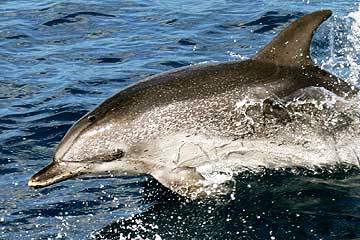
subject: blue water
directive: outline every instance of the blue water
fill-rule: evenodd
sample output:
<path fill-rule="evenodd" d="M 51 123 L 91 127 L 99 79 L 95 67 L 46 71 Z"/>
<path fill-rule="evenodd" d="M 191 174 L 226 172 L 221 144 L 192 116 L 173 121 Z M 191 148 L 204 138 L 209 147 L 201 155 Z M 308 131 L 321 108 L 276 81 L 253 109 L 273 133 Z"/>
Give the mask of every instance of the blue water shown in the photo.
<path fill-rule="evenodd" d="M 359 39 L 360 34 L 353 29 L 354 23 L 347 14 L 359 11 L 358 1 L 318 0 L 255 0 L 231 1 L 225 0 L 193 1 L 187 0 L 179 1 L 163 0 L 103 1 L 97 0 L 57 1 L 1 0 L 0 8 L 0 239 L 82 239 L 91 238 L 118 239 L 121 233 L 129 238 L 152 239 L 360 239 L 360 171 L 346 166 L 310 172 L 305 169 L 294 171 L 275 171 L 265 170 L 260 174 L 244 173 L 238 177 L 234 194 L 224 199 L 191 202 L 178 197 L 160 186 L 153 179 L 145 177 L 133 177 L 105 179 L 70 180 L 44 189 L 36 190 L 26 187 L 29 177 L 51 161 L 54 149 L 72 123 L 103 100 L 126 86 L 147 76 L 182 66 L 204 62 L 237 60 L 251 57 L 291 21 L 307 13 L 324 8 L 332 9 L 335 16 L 320 28 L 313 43 L 313 55 L 317 63 L 332 72 L 356 83 L 356 64 L 360 55 L 359 46 L 350 39 Z M 356 63 L 349 64 L 349 59 Z"/>

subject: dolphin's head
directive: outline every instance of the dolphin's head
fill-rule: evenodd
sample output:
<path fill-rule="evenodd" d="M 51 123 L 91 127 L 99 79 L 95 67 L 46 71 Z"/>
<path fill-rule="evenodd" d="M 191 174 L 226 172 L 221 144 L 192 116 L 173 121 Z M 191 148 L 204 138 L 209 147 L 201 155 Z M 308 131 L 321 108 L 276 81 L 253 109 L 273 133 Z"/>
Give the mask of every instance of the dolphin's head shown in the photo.
<path fill-rule="evenodd" d="M 88 175 L 102 175 L 107 173 L 113 175 L 125 175 L 129 174 L 134 175 L 144 173 L 142 163 L 136 154 L 141 150 L 133 144 L 126 136 L 128 122 L 120 118 L 117 113 L 105 112 L 103 106 L 99 106 L 98 108 L 83 117 L 71 127 L 57 147 L 54 156 L 53 162 L 29 179 L 28 185 L 32 187 L 44 187 L 73 177 Z"/>

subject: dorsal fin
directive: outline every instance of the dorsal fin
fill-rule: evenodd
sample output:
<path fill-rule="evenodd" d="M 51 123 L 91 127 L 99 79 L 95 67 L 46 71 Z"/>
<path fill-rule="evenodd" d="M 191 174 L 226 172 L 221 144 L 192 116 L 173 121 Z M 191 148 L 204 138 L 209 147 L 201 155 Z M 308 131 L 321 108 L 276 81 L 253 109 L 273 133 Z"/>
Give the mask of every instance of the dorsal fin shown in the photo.
<path fill-rule="evenodd" d="M 315 31 L 319 26 L 319 25 L 330 17 L 332 13 L 330 10 L 325 10 L 321 11 L 318 11 L 304 16 L 294 22 L 280 33 L 276 38 L 254 57 L 255 60 L 272 63 L 279 65 L 290 66 L 305 66 L 313 64 L 310 54 L 310 47 L 313 35 Z"/>

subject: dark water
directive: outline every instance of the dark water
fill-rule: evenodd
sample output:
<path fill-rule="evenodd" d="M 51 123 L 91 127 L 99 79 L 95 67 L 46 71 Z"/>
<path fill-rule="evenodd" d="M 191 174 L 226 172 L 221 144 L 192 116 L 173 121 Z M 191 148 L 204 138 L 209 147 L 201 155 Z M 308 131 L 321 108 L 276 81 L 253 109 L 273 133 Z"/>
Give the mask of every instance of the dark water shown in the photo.
<path fill-rule="evenodd" d="M 330 7 L 336 16 L 322 26 L 318 32 L 313 43 L 313 54 L 318 64 L 350 81 L 357 82 L 359 74 L 360 38 L 359 19 L 352 19 L 348 13 L 359 14 L 358 1 L 251 0 L 237 1 L 214 0 L 208 1 L 172 1 L 166 0 L 140 1 L 24 1 L 2 0 L 0 7 L 0 239 L 79 239 L 94 238 L 117 239 L 121 234 L 129 238 L 152 239 L 360 239 L 360 186 L 359 169 L 344 166 L 312 172 L 305 169 L 276 171 L 265 170 L 260 174 L 244 173 L 237 178 L 236 189 L 233 194 L 222 199 L 192 202 L 178 197 L 160 186 L 153 179 L 144 177 L 130 178 L 72 180 L 41 190 L 28 189 L 27 180 L 31 175 L 51 161 L 54 147 L 74 121 L 107 97 L 128 85 L 147 76 L 186 65 L 212 61 L 226 61 L 250 57 L 268 42 L 289 22 L 309 12 Z"/>

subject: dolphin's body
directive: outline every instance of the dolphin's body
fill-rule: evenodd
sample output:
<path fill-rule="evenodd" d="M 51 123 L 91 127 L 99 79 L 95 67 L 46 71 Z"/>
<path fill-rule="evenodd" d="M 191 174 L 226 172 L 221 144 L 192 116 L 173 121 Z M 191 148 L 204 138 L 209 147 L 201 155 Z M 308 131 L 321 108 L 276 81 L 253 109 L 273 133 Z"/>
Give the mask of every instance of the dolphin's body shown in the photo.
<path fill-rule="evenodd" d="M 69 130 L 57 148 L 53 162 L 30 179 L 29 186 L 42 187 L 77 176 L 110 173 L 114 175 L 127 175 L 150 174 L 165 186 L 183 195 L 194 196 L 207 191 L 217 180 L 207 173 L 214 171 L 227 172 L 242 168 L 269 167 L 289 167 L 301 165 L 312 166 L 334 164 L 343 161 L 353 164 L 359 164 L 357 142 L 358 130 L 358 119 L 350 100 L 358 93 L 357 88 L 314 65 L 310 55 L 310 46 L 313 34 L 317 27 L 331 15 L 331 11 L 325 10 L 306 15 L 290 25 L 274 40 L 251 60 L 215 64 L 191 66 L 154 76 L 132 85 L 106 100 L 95 109 L 84 116 Z"/>

